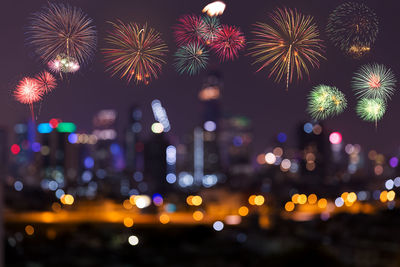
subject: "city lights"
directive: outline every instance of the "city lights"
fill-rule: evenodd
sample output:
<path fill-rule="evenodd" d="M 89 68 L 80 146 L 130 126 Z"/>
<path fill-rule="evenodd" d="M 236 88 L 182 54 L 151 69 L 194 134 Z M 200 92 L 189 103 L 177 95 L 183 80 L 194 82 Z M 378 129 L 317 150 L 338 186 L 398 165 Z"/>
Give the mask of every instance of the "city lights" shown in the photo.
<path fill-rule="evenodd" d="M 271 165 L 275 163 L 276 161 L 276 156 L 274 154 L 269 152 L 269 154 L 268 152 L 265 156 L 265 161 L 266 163 Z"/>
<path fill-rule="evenodd" d="M 167 164 L 172 165 L 174 165 L 176 162 L 176 150 L 175 146 L 174 146 L 171 145 L 167 147 L 166 152 L 166 158 Z"/>
<path fill-rule="evenodd" d="M 30 236 L 34 234 L 35 231 L 33 226 L 29 225 L 28 224 L 25 228 L 25 230 L 26 234 Z"/>
<path fill-rule="evenodd" d="M 164 128 L 162 124 L 157 122 L 158 123 L 153 123 L 151 127 L 151 131 L 156 134 L 159 134 L 163 132 L 164 130 Z"/>
<path fill-rule="evenodd" d="M 290 201 L 286 203 L 285 206 L 285 210 L 289 212 L 293 211 L 295 207 L 294 203 Z"/>
<path fill-rule="evenodd" d="M 260 195 L 258 195 L 254 197 L 254 205 L 260 206 L 264 204 L 265 199 L 264 196 Z M 249 201 L 250 203 L 250 200 Z"/>
<path fill-rule="evenodd" d="M 318 200 L 317 206 L 321 209 L 325 209 L 327 206 L 327 200 L 324 198 L 322 198 Z"/>
<path fill-rule="evenodd" d="M 204 216 L 203 212 L 199 211 L 197 211 L 193 212 L 193 216 L 192 214 L 194 220 L 197 221 L 201 221 L 204 217 Z"/>
<path fill-rule="evenodd" d="M 11 153 L 15 155 L 19 153 L 21 150 L 20 146 L 16 144 L 13 144 L 11 147 Z"/>
<path fill-rule="evenodd" d="M 182 188 L 192 186 L 194 182 L 194 179 L 192 175 L 186 172 L 181 172 L 183 173 L 179 173 L 178 178 L 178 182 L 179 186 L 184 187 Z"/>
<path fill-rule="evenodd" d="M 191 201 L 194 206 L 200 206 L 202 203 L 202 198 L 199 196 L 194 196 Z"/>
<path fill-rule="evenodd" d="M 216 130 L 216 123 L 212 121 L 206 121 L 204 124 L 204 129 L 209 132 L 212 132 Z"/>
<path fill-rule="evenodd" d="M 136 196 L 131 196 L 130 200 L 131 199 L 132 200 L 131 203 L 135 205 L 140 209 L 146 208 L 146 207 L 150 206 L 151 202 L 151 198 L 149 196 L 145 195 L 138 195 Z"/>
<path fill-rule="evenodd" d="M 165 214 L 161 214 L 159 218 L 160 222 L 163 224 L 168 224 L 170 222 L 170 218 L 167 214 L 163 213 Z"/>
<path fill-rule="evenodd" d="M 66 122 L 60 122 L 57 124 L 57 128 L 56 128 L 58 132 L 67 133 L 71 133 L 76 131 L 76 125 L 74 123 Z"/>
<path fill-rule="evenodd" d="M 138 245 L 139 241 L 138 237 L 134 235 L 130 235 L 132 236 L 129 236 L 128 241 L 130 245 L 134 246 Z"/>
<path fill-rule="evenodd" d="M 61 196 L 60 200 L 62 204 L 67 205 L 72 205 L 74 202 L 74 197 L 72 195 L 68 194 L 65 194 Z"/>
<path fill-rule="evenodd" d="M 313 131 L 313 125 L 311 123 L 308 123 L 304 124 L 304 128 L 303 126 L 304 132 L 305 132 L 309 134 L 310 133 Z"/>
<path fill-rule="evenodd" d="M 247 216 L 249 212 L 249 209 L 245 206 L 241 206 L 238 210 L 238 214 L 241 216 Z"/>
<path fill-rule="evenodd" d="M 213 223 L 213 227 L 215 231 L 222 231 L 224 227 L 224 226 L 223 222 L 219 221 L 217 221 Z"/>
<path fill-rule="evenodd" d="M 44 134 L 52 132 L 53 128 L 49 123 L 42 123 L 37 126 L 37 128 L 38 132 Z"/>
<path fill-rule="evenodd" d="M 128 228 L 132 227 L 134 223 L 133 219 L 129 217 L 125 217 L 123 222 L 124 226 Z"/>
<path fill-rule="evenodd" d="M 338 132 L 334 132 L 330 134 L 329 139 L 330 142 L 335 145 L 340 144 L 342 141 L 342 135 Z"/>
<path fill-rule="evenodd" d="M 155 194 L 154 194 L 152 198 L 153 200 L 154 205 L 157 206 L 161 206 L 163 203 L 163 199 L 161 195 L 157 193 Z"/>
<path fill-rule="evenodd" d="M 242 220 L 240 216 L 236 215 L 229 215 L 225 217 L 225 220 L 224 220 L 227 225 L 236 225 L 240 224 Z"/>
<path fill-rule="evenodd" d="M 161 105 L 161 102 L 157 99 L 156 99 L 152 101 L 151 105 L 153 112 L 154 117 L 156 121 L 157 121 L 162 125 L 162 129 L 161 132 L 157 132 L 153 130 L 153 126 L 152 129 L 153 133 L 169 132 L 171 128 L 170 125 L 166 112 L 165 108 Z"/>

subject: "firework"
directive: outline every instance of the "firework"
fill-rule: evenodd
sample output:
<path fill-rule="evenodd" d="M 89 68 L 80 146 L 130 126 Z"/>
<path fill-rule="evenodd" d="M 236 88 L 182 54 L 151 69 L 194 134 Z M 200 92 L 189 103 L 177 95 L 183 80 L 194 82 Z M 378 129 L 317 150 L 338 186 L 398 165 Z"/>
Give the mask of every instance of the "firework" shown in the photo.
<path fill-rule="evenodd" d="M 347 106 L 347 102 L 344 94 L 335 87 L 324 85 L 319 85 L 314 87 L 310 93 L 308 98 L 309 102 L 308 107 L 308 111 L 312 118 L 317 120 L 321 120 L 325 119 L 330 116 L 338 115 L 338 114 L 342 113 Z"/>
<path fill-rule="evenodd" d="M 80 9 L 67 4 L 53 3 L 48 3 L 48 5 L 42 8 L 39 12 L 35 13 L 31 16 L 29 25 L 26 34 L 26 41 L 32 47 L 34 51 L 44 64 L 48 64 L 56 60 L 61 57 L 65 57 L 72 58 L 78 66 L 83 65 L 90 60 L 94 53 L 97 40 L 96 31 L 91 19 Z"/>
<path fill-rule="evenodd" d="M 245 47 L 245 38 L 243 34 L 240 29 L 233 26 L 222 25 L 221 29 L 218 34 L 216 39 L 212 44 L 211 42 L 211 47 L 218 56 L 221 61 L 232 60 L 238 57 L 238 52 Z"/>
<path fill-rule="evenodd" d="M 79 70 L 80 66 L 78 62 L 72 57 L 70 57 L 64 54 L 58 54 L 55 59 L 48 62 L 48 66 L 51 71 L 57 73 L 63 72 L 64 73 L 73 73 Z"/>
<path fill-rule="evenodd" d="M 57 81 L 55 77 L 53 75 L 46 71 L 42 71 L 44 72 L 41 72 L 35 76 L 35 79 L 41 91 L 45 92 L 43 93 L 48 93 L 52 91 L 57 85 Z"/>
<path fill-rule="evenodd" d="M 221 25 L 219 19 L 216 17 L 205 16 L 204 15 L 203 20 L 205 26 L 201 29 L 200 34 L 201 37 L 204 42 L 208 45 L 209 45 L 214 42 L 217 38 L 217 37 L 221 30 Z"/>
<path fill-rule="evenodd" d="M 385 113 L 386 109 L 386 106 L 385 101 L 379 98 L 362 98 L 358 103 L 356 109 L 357 115 L 362 119 L 366 121 L 375 122 L 375 126 L 377 123 L 377 121 L 381 119 Z"/>
<path fill-rule="evenodd" d="M 14 96 L 17 101 L 24 104 L 32 104 L 32 103 L 40 101 L 42 99 L 43 93 L 38 83 L 35 79 L 27 77 L 26 77 L 19 81 L 19 82 L 14 92 Z"/>
<path fill-rule="evenodd" d="M 106 69 L 113 76 L 117 74 L 122 78 L 126 78 L 128 83 L 133 79 L 137 84 L 140 83 L 148 84 L 152 79 L 156 79 L 161 71 L 162 65 L 166 63 L 165 58 L 167 50 L 167 46 L 161 38 L 160 33 L 146 24 L 142 26 L 135 23 L 130 23 L 126 24 L 119 20 L 117 23 L 111 22 L 113 29 L 106 38 L 106 42 L 111 47 L 103 49 L 103 53 L 106 61 Z"/>
<path fill-rule="evenodd" d="M 347 101 L 345 95 L 339 90 L 335 87 L 331 87 L 331 93 L 330 97 L 332 114 L 335 115 L 337 115 L 341 113 L 346 109 L 347 105 Z"/>
<path fill-rule="evenodd" d="M 184 15 L 178 19 L 178 24 L 173 28 L 176 41 L 178 46 L 185 45 L 192 43 L 202 42 L 202 35 L 206 30 L 206 25 L 201 17 L 196 15 Z"/>
<path fill-rule="evenodd" d="M 319 32 L 311 16 L 306 16 L 300 13 L 295 10 L 278 8 L 277 10 L 270 14 L 273 24 L 257 23 L 253 32 L 256 38 L 252 41 L 253 45 L 251 49 L 250 55 L 256 58 L 253 64 L 261 64 L 257 72 L 271 65 L 269 77 L 275 76 L 275 82 L 280 82 L 286 76 L 286 90 L 293 79 L 295 72 L 298 80 L 303 78 L 303 74 L 309 75 L 309 66 L 314 68 L 319 66 L 319 60 L 325 57 L 322 55 L 323 51 L 322 40 L 319 39 Z"/>
<path fill-rule="evenodd" d="M 380 98 L 385 101 L 391 97 L 394 93 L 396 84 L 396 79 L 391 69 L 387 68 L 383 65 L 377 64 L 368 64 L 361 67 L 355 74 L 352 81 L 352 86 L 358 97 L 361 98 L 365 97 L 368 98 Z"/>
<path fill-rule="evenodd" d="M 205 6 L 202 11 L 203 13 L 207 13 L 208 15 L 212 17 L 215 16 L 222 15 L 225 9 L 226 5 L 224 2 L 220 1 L 215 1 Z"/>
<path fill-rule="evenodd" d="M 44 92 L 41 88 L 36 80 L 36 79 L 26 77 L 19 81 L 16 88 L 14 91 L 14 96 L 17 101 L 23 104 L 29 104 L 31 112 L 32 120 L 34 120 L 34 118 L 33 103 L 37 102 L 41 100 L 44 93 Z"/>
<path fill-rule="evenodd" d="M 178 72 L 182 74 L 186 73 L 190 75 L 194 75 L 198 73 L 201 69 L 205 69 L 207 65 L 208 61 L 208 52 L 202 44 L 198 43 L 192 43 L 187 45 L 180 47 L 175 54 L 175 66 Z"/>
<path fill-rule="evenodd" d="M 361 3 L 351 2 L 347 2 L 337 7 L 329 16 L 327 26 L 327 33 L 334 45 L 338 47 L 343 51 L 355 57 L 360 57 L 369 52 L 378 34 L 378 20 L 376 15 L 373 10 Z"/>

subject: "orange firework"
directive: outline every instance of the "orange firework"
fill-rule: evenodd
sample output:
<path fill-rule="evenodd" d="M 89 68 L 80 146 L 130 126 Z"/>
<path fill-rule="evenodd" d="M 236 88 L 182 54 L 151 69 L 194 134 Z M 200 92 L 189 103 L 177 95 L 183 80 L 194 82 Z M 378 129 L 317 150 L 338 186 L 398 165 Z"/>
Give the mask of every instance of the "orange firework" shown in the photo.
<path fill-rule="evenodd" d="M 311 16 L 306 16 L 294 10 L 277 8 L 270 16 L 274 24 L 256 23 L 256 28 L 253 32 L 256 37 L 252 42 L 254 45 L 250 55 L 256 58 L 254 64 L 261 64 L 258 71 L 268 66 L 271 66 L 269 77 L 275 75 L 275 81 L 280 82 L 285 76 L 286 80 L 286 90 L 292 81 L 296 72 L 297 79 L 302 79 L 303 74 L 309 75 L 309 67 L 318 67 L 320 58 L 324 58 L 322 40 L 319 39 L 319 32 Z"/>

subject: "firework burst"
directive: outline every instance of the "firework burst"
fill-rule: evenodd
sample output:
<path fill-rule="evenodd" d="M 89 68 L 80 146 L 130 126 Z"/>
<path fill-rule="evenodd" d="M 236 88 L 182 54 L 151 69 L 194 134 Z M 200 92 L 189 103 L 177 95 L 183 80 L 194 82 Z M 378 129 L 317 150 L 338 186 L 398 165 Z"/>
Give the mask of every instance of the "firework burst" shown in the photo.
<path fill-rule="evenodd" d="M 162 65 L 166 63 L 164 58 L 168 49 L 166 44 L 161 38 L 160 33 L 145 24 L 144 26 L 134 23 L 130 23 L 126 24 L 119 20 L 118 23 L 109 22 L 113 27 L 113 29 L 106 38 L 106 42 L 111 47 L 103 49 L 103 53 L 106 61 L 106 69 L 113 76 L 117 74 L 122 78 L 126 78 L 128 83 L 133 79 L 137 84 L 140 83 L 148 84 L 152 79 L 156 79 L 161 71 Z"/>
<path fill-rule="evenodd" d="M 96 48 L 97 38 L 96 31 L 91 19 L 80 9 L 67 4 L 53 3 L 49 3 L 38 12 L 33 14 L 30 19 L 26 34 L 26 40 L 29 45 L 33 47 L 34 52 L 37 54 L 44 64 L 48 64 L 63 55 L 72 58 L 79 65 L 83 65 L 90 60 L 93 55 Z"/>
<path fill-rule="evenodd" d="M 375 126 L 377 125 L 377 121 L 381 119 L 385 113 L 386 111 L 386 106 L 385 101 L 379 98 L 362 98 L 358 103 L 356 109 L 356 111 L 359 117 L 363 120 L 371 122 L 375 122 Z"/>
<path fill-rule="evenodd" d="M 55 89 L 57 85 L 57 81 L 55 77 L 53 75 L 46 71 L 43 71 L 41 72 L 35 76 L 35 79 L 41 91 L 45 92 L 43 93 L 48 93 Z"/>
<path fill-rule="evenodd" d="M 73 73 L 79 70 L 80 66 L 78 62 L 72 57 L 70 57 L 64 54 L 59 54 L 55 59 L 48 62 L 48 66 L 51 71 L 55 73 L 62 73 L 60 72 L 67 73 Z"/>
<path fill-rule="evenodd" d="M 190 43 L 195 43 L 202 42 L 202 34 L 207 31 L 206 24 L 200 16 L 194 15 L 184 15 L 178 19 L 178 24 L 173 27 L 174 33 L 175 38 L 178 46 L 186 45 Z"/>
<path fill-rule="evenodd" d="M 19 81 L 19 82 L 14 92 L 14 96 L 17 101 L 24 104 L 31 104 L 35 102 L 37 102 L 41 100 L 44 92 L 41 89 L 41 88 L 36 80 L 32 78 L 26 77 Z"/>
<path fill-rule="evenodd" d="M 198 74 L 201 69 L 205 69 L 207 65 L 208 61 L 208 57 L 209 53 L 202 44 L 198 43 L 193 43 L 180 47 L 175 54 L 175 67 L 180 74 L 188 73 L 186 74 L 193 75 Z"/>
<path fill-rule="evenodd" d="M 365 5 L 361 3 L 351 2 L 340 4 L 329 16 L 327 26 L 327 34 L 335 46 L 340 48 L 343 51 L 357 58 L 362 56 L 370 51 L 371 47 L 375 41 L 378 33 L 378 20 L 375 12 Z"/>
<path fill-rule="evenodd" d="M 302 79 L 304 74 L 309 75 L 309 66 L 314 68 L 319 66 L 319 60 L 324 58 L 322 40 L 319 39 L 319 32 L 315 23 L 313 23 L 313 17 L 303 15 L 295 10 L 278 8 L 277 10 L 270 14 L 273 24 L 257 23 L 253 32 L 255 39 L 251 42 L 252 44 L 250 55 L 256 58 L 253 64 L 262 64 L 257 71 L 261 70 L 268 66 L 271 66 L 269 77 L 275 76 L 275 81 L 280 82 L 284 76 L 286 79 L 286 90 L 289 86 L 296 72 L 297 79 Z"/>
<path fill-rule="evenodd" d="M 245 47 L 245 38 L 243 34 L 240 29 L 234 26 L 222 25 L 221 29 L 217 35 L 216 39 L 211 45 L 212 50 L 217 54 L 221 61 L 232 60 L 238 57 L 238 52 Z"/>
<path fill-rule="evenodd" d="M 330 100 L 332 104 L 331 105 L 332 114 L 334 115 L 338 115 L 344 111 L 346 109 L 347 105 L 347 101 L 345 95 L 339 90 L 335 87 L 331 87 L 331 94 L 330 96 L 331 100 Z"/>
<path fill-rule="evenodd" d="M 23 104 L 29 104 L 32 118 L 33 121 L 34 119 L 33 103 L 37 102 L 41 100 L 44 93 L 44 92 L 39 85 L 36 79 L 27 77 L 26 77 L 21 80 L 20 80 L 15 89 L 13 94 L 14 94 L 15 99 L 19 102 Z"/>
<path fill-rule="evenodd" d="M 203 16 L 204 27 L 200 30 L 200 35 L 205 44 L 209 45 L 213 43 L 217 38 L 221 30 L 221 25 L 219 20 L 217 17 Z"/>
<path fill-rule="evenodd" d="M 205 6 L 202 11 L 203 13 L 207 13 L 207 15 L 212 16 L 210 17 L 222 15 L 226 7 L 226 4 L 222 1 L 215 1 Z"/>
<path fill-rule="evenodd" d="M 391 69 L 387 68 L 383 65 L 379 64 L 368 64 L 361 67 L 355 74 L 352 81 L 352 86 L 356 94 L 360 98 L 380 98 L 385 101 L 389 99 L 394 94 L 396 83 L 396 79 Z"/>
<path fill-rule="evenodd" d="M 343 112 L 347 106 L 347 101 L 344 94 L 335 87 L 324 85 L 318 85 L 313 88 L 308 97 L 308 111 L 310 115 L 313 119 L 320 120 L 326 119 L 328 117 L 337 115 Z"/>

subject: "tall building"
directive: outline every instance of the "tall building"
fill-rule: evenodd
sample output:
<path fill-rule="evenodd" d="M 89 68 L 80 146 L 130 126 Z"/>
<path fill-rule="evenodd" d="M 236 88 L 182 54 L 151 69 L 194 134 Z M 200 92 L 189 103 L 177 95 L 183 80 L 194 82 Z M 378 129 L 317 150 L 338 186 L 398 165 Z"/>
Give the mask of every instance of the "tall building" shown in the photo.
<path fill-rule="evenodd" d="M 201 127 L 194 129 L 194 140 L 193 144 L 194 148 L 194 175 L 195 181 L 199 182 L 199 175 L 216 175 L 222 172 L 219 140 L 221 113 L 220 98 L 223 85 L 223 81 L 221 73 L 217 72 L 210 72 L 205 79 L 198 95 L 202 104 Z"/>
<path fill-rule="evenodd" d="M 226 170 L 229 174 L 234 176 L 247 175 L 251 175 L 253 171 L 253 168 L 251 164 L 251 146 L 253 137 L 252 134 L 252 127 L 250 119 L 244 116 L 226 116 L 221 123 L 220 143 L 221 145 L 221 158 Z"/>
<path fill-rule="evenodd" d="M 44 180 L 48 186 L 50 183 L 50 189 L 64 188 L 70 184 L 75 183 L 79 167 L 79 164 L 77 151 L 68 140 L 70 134 L 75 132 L 76 128 L 75 124 L 68 122 L 63 122 L 58 119 L 53 119 L 48 123 L 42 123 L 37 126 L 37 129 L 40 135 L 39 136 L 40 145 L 35 149 L 40 150 L 40 156 L 37 160 L 37 163 L 42 171 L 40 174 L 40 178 Z M 43 186 L 44 183 L 41 181 Z"/>
<path fill-rule="evenodd" d="M 117 116 L 117 111 L 110 109 L 105 110 L 101 110 L 94 116 L 93 121 L 93 133 L 97 138 L 97 142 L 94 156 L 95 164 L 95 169 L 101 169 L 109 171 L 120 171 L 124 169 L 125 165 L 123 150 L 117 142 L 117 132 L 116 128 Z"/>
<path fill-rule="evenodd" d="M 326 129 L 324 129 L 322 124 L 314 123 L 306 122 L 308 123 L 303 123 L 298 126 L 299 145 L 299 149 L 302 155 L 300 163 L 300 167 L 301 177 L 305 180 L 303 181 L 312 184 L 319 184 L 323 183 L 327 173 L 327 168 L 330 158 L 330 153 L 328 139 L 326 135 Z"/>
<path fill-rule="evenodd" d="M 133 173 L 135 171 L 142 171 L 143 169 L 142 149 L 140 148 L 143 146 L 139 140 L 140 136 L 139 136 L 142 131 L 142 125 L 141 121 L 142 117 L 142 111 L 138 106 L 134 106 L 130 109 L 128 126 L 125 135 L 125 147 L 126 167 L 126 171 Z"/>
<path fill-rule="evenodd" d="M 138 189 L 143 192 L 156 193 L 164 193 L 166 189 L 167 183 L 166 179 L 167 175 L 167 148 L 170 144 L 163 133 L 156 133 L 151 136 L 144 144 L 144 183 L 138 184 Z"/>

